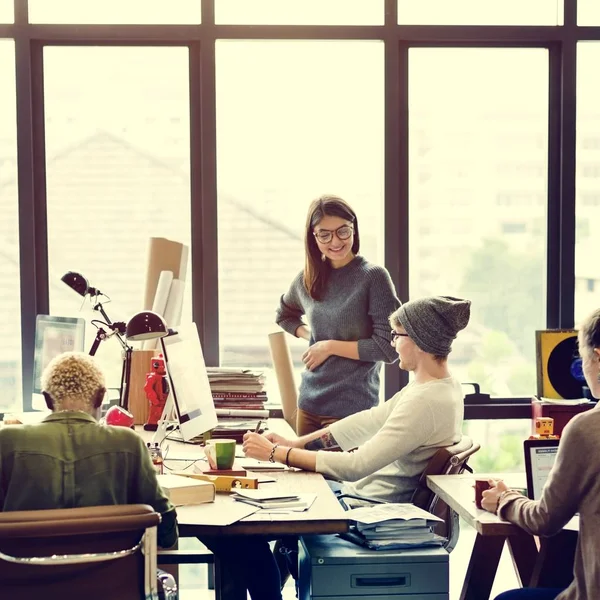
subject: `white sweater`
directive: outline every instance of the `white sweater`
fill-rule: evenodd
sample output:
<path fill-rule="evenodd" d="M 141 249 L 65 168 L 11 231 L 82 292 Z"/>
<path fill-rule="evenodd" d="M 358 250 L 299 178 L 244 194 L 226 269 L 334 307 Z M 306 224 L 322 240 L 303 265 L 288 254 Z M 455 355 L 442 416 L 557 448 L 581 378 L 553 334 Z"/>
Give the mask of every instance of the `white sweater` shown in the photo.
<path fill-rule="evenodd" d="M 335 479 L 356 482 L 344 488 L 350 493 L 392 502 L 408 502 L 426 465 L 437 449 L 457 443 L 460 439 L 464 408 L 462 387 L 456 379 L 451 377 L 419 384 L 412 382 L 388 401 L 374 408 L 357 413 L 332 424 L 329 429 L 343 452 L 318 451 L 315 470 Z"/>

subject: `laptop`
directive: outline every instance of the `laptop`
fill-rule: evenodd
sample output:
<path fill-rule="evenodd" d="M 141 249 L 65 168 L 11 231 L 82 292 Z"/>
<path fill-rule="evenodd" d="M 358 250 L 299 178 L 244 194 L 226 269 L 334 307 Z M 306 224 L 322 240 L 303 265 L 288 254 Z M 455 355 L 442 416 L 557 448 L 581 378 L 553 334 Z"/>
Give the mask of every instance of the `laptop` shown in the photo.
<path fill-rule="evenodd" d="M 525 466 L 527 481 L 527 493 L 529 498 L 535 500 L 541 500 L 542 492 L 549 474 L 554 464 L 558 450 L 559 443 L 560 439 L 526 439 L 524 443 Z"/>

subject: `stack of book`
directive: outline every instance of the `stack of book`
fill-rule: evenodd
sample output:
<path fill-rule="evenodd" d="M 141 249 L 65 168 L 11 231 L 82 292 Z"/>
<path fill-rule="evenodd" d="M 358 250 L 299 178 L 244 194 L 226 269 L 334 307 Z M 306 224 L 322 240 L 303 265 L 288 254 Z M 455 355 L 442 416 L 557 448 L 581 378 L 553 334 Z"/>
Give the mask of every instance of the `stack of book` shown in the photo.
<path fill-rule="evenodd" d="M 362 546 L 376 550 L 388 550 L 408 548 L 423 546 L 441 546 L 445 539 L 433 533 L 432 528 L 436 522 L 443 522 L 440 518 L 411 504 L 399 503 L 386 504 L 363 507 L 347 511 L 346 514 L 355 524 L 348 533 L 340 534 L 340 536 Z"/>
<path fill-rule="evenodd" d="M 252 505 L 270 512 L 302 512 L 309 509 L 316 498 L 316 494 L 297 494 L 272 492 L 261 489 L 236 489 L 232 496 L 234 500 Z"/>
<path fill-rule="evenodd" d="M 209 382 L 218 420 L 218 427 L 212 431 L 212 438 L 231 438 L 241 442 L 244 433 L 249 430 L 255 430 L 260 420 L 266 420 L 269 414 L 265 406 L 267 396 L 264 388 L 265 382 L 264 374 L 260 371 L 247 369 L 216 367 L 207 367 Z"/>

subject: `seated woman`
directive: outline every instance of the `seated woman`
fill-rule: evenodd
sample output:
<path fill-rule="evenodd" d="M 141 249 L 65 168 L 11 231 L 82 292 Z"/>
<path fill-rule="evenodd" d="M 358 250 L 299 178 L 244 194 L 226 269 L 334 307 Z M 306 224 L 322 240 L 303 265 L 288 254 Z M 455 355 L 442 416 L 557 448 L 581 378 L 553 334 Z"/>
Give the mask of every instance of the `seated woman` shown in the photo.
<path fill-rule="evenodd" d="M 347 487 L 349 492 L 386 501 L 401 502 L 409 501 L 430 458 L 440 448 L 460 441 L 463 416 L 463 394 L 460 384 L 449 372 L 447 362 L 452 343 L 459 331 L 466 327 L 470 314 L 470 301 L 439 296 L 415 300 L 402 305 L 390 318 L 394 348 L 398 355 L 400 368 L 414 373 L 413 381 L 387 402 L 347 417 L 325 428 L 294 440 L 286 440 L 275 434 L 261 435 L 249 432 L 244 437 L 244 451 L 248 457 L 282 463 L 301 469 L 320 472 L 336 479 L 355 482 Z M 247 538 L 239 542 L 226 537 L 208 539 L 201 537 L 202 541 L 222 560 L 226 560 L 236 572 L 236 577 L 248 587 L 253 600 L 281 600 L 279 573 L 266 540 Z M 343 452 L 324 451 L 339 447 Z"/>
<path fill-rule="evenodd" d="M 600 562 L 597 557 L 600 550 L 600 476 L 600 409 L 596 408 L 574 417 L 564 429 L 555 463 L 539 501 L 529 500 L 517 492 L 508 488 L 503 481 L 490 482 L 494 486 L 483 493 L 482 507 L 519 526 L 532 535 L 551 536 L 559 532 L 576 513 L 580 513 L 580 529 L 574 564 L 574 579 L 567 589 L 526 588 L 502 593 L 496 600 L 530 599 L 543 600 L 589 600 L 600 597 Z M 583 323 L 579 332 L 579 348 L 586 382 L 595 398 L 600 397 L 600 309 L 596 309 Z"/>

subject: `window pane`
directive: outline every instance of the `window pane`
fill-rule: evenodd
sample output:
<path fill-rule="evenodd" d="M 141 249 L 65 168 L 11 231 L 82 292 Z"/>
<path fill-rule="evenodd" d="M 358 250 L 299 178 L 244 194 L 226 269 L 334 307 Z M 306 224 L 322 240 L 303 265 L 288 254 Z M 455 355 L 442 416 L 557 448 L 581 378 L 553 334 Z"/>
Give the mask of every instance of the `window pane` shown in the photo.
<path fill-rule="evenodd" d="M 57 23 L 68 24 L 193 24 L 200 23 L 201 17 L 200 0 L 177 0 L 173 2 L 167 2 L 163 0 L 104 0 L 100 2 L 89 2 L 78 0 L 29 0 L 29 19 L 31 23 L 53 24 Z"/>
<path fill-rule="evenodd" d="M 150 236 L 164 237 L 189 244 L 190 236 L 188 51 L 183 48 L 97 48 L 46 47 L 45 52 L 45 89 L 50 310 L 53 315 L 101 318 L 95 311 L 60 280 L 62 275 L 70 270 L 82 273 L 93 287 L 98 288 L 113 300 L 104 307 L 112 321 L 124 321 L 143 307 L 148 241 Z M 107 340 L 98 351 L 97 356 L 111 372 L 111 386 L 118 385 L 120 376 L 119 347 L 116 340 Z M 191 286 L 188 272 L 183 314 L 189 321 Z M 95 327 L 86 325 L 86 348 L 90 347 L 95 335 Z"/>
<path fill-rule="evenodd" d="M 267 334 L 278 329 L 273 320 L 280 298 L 304 264 L 303 232 L 308 205 L 316 196 L 333 192 L 349 201 L 357 213 L 360 224 L 361 254 L 371 261 L 383 264 L 383 45 L 379 42 L 318 42 L 288 41 L 282 42 L 220 41 L 217 46 L 217 111 L 219 214 L 219 317 L 221 361 L 224 365 L 270 365 Z M 289 337 L 296 366 L 301 367 L 300 357 L 307 343 Z"/>
<path fill-rule="evenodd" d="M 600 42 L 586 42 L 578 44 L 577 71 L 577 161 L 576 184 L 577 196 L 576 207 L 575 290 L 575 323 L 578 324 L 594 310 L 600 307 L 600 277 L 593 236 L 600 218 L 600 94 L 596 85 L 598 60 L 600 60 Z"/>
<path fill-rule="evenodd" d="M 21 410 L 21 326 L 20 303 L 20 272 L 18 215 L 17 158 L 16 133 L 16 96 L 14 42 L 0 39 L 0 89 L 2 89 L 2 105 L 3 109 L 0 113 L 0 212 L 1 216 L 0 221 L 0 314 L 4 315 L 0 322 L 0 338 L 2 342 L 0 349 L 0 412 Z"/>
<path fill-rule="evenodd" d="M 600 5 L 597 0 L 578 0 L 577 4 L 578 14 L 578 24 L 584 26 L 595 26 L 600 25 Z"/>
<path fill-rule="evenodd" d="M 384 0 L 216 0 L 215 11 L 215 18 L 217 23 L 226 24 L 281 24 L 304 25 L 372 25 L 384 24 Z"/>
<path fill-rule="evenodd" d="M 483 391 L 498 395 L 531 395 L 536 389 L 534 330 L 545 326 L 548 81 L 548 59 L 545 49 L 415 49 L 410 51 L 409 107 L 410 115 L 410 296 L 455 295 L 473 300 L 470 326 L 460 334 L 450 359 L 455 373 L 461 381 L 479 381 Z"/>
<path fill-rule="evenodd" d="M 563 0 L 497 0 L 493 2 L 478 0 L 398 0 L 398 19 L 400 24 L 463 25 L 561 25 L 563 21 Z"/>
<path fill-rule="evenodd" d="M 0 23 L 14 23 L 14 0 L 0 0 Z"/>

